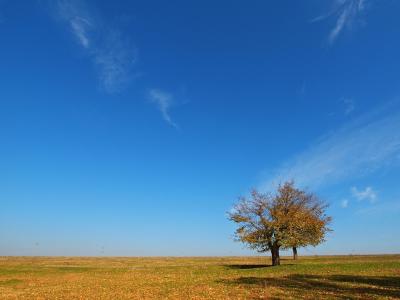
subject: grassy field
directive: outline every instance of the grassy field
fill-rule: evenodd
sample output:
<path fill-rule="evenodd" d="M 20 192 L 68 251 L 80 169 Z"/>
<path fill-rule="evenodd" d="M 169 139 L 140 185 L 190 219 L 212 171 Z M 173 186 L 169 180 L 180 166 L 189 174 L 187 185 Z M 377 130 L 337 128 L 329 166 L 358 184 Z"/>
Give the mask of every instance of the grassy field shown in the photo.
<path fill-rule="evenodd" d="M 0 299 L 7 299 L 400 299 L 400 255 L 389 255 L 385 256 L 356 256 L 302 257 L 296 262 L 288 258 L 284 258 L 280 267 L 269 267 L 270 261 L 264 257 L 154 258 L 102 258 L 32 257 L 0 257 Z"/>

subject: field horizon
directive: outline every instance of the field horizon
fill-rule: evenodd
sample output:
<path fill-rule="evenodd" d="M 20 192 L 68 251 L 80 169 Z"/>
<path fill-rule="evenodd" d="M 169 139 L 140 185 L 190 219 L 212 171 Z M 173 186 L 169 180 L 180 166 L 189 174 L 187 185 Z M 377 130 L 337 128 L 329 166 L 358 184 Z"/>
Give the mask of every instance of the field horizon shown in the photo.
<path fill-rule="evenodd" d="M 0 255 L 0 259 L 5 258 L 252 258 L 257 257 L 272 258 L 269 252 L 265 254 L 255 255 Z M 347 254 L 299 254 L 299 258 L 326 257 L 348 257 L 355 256 L 360 257 L 367 256 L 365 257 L 376 256 L 400 256 L 400 252 L 395 252 L 391 253 L 373 253 L 365 254 L 361 253 Z M 283 259 L 293 259 L 292 255 L 286 254 L 282 255 L 281 253 L 280 258 Z"/>
<path fill-rule="evenodd" d="M 400 255 L 391 255 L 301 256 L 296 261 L 288 256 L 283 256 L 281 266 L 271 266 L 271 258 L 267 256 L 192 257 L 17 257 L 4 256 L 0 257 L 0 294 L 2 299 L 178 299 L 352 299 L 400 299 Z"/>

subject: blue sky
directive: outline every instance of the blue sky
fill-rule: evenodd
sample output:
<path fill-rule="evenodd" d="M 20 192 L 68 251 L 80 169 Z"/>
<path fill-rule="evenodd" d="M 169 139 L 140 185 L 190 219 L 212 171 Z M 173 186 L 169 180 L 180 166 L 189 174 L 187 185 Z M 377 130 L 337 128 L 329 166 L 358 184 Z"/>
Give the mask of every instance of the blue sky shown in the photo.
<path fill-rule="evenodd" d="M 254 253 L 232 240 L 234 225 L 227 220 L 226 214 L 240 195 L 246 195 L 252 187 L 267 191 L 281 181 L 289 178 L 317 193 L 330 204 L 334 230 L 323 245 L 302 250 L 301 254 L 399 253 L 400 175 L 400 38 L 399 1 L 356 0 L 202 1 L 22 1 L 0 0 L 0 168 L 0 255 L 237 255 Z"/>

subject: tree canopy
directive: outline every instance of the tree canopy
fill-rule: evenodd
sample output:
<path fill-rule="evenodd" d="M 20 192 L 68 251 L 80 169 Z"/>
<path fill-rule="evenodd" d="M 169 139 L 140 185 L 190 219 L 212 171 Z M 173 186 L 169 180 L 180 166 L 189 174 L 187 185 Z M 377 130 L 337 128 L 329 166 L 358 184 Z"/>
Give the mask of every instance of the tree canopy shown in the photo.
<path fill-rule="evenodd" d="M 308 192 L 298 189 L 294 186 L 294 182 L 290 181 L 280 185 L 275 193 L 261 193 L 255 190 L 251 191 L 251 199 L 241 197 L 230 213 L 229 218 L 240 226 L 235 230 L 235 236 L 237 240 L 245 243 L 251 248 L 261 252 L 271 251 L 273 265 L 280 265 L 279 252 L 280 248 L 286 249 L 291 248 L 295 249 L 309 245 L 315 246 L 324 241 L 326 233 L 330 230 L 328 225 L 332 219 L 325 214 L 327 205 L 313 193 Z"/>

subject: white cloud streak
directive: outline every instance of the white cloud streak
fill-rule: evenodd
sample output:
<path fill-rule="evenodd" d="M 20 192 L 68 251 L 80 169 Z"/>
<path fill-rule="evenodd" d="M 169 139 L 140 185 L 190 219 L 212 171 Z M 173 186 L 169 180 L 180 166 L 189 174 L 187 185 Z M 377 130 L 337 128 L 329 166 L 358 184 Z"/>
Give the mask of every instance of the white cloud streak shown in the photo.
<path fill-rule="evenodd" d="M 170 94 L 164 91 L 157 89 L 151 89 L 148 94 L 151 101 L 152 102 L 156 104 L 161 113 L 164 120 L 170 125 L 176 128 L 178 128 L 177 124 L 173 121 L 171 117 L 169 112 L 170 108 L 173 104 L 173 96 Z"/>
<path fill-rule="evenodd" d="M 341 207 L 343 208 L 347 208 L 349 203 L 350 202 L 346 199 L 343 199 L 341 202 Z"/>
<path fill-rule="evenodd" d="M 352 28 L 356 22 L 360 19 L 362 13 L 366 10 L 367 2 L 368 0 L 335 0 L 333 9 L 327 14 L 317 17 L 310 22 L 318 22 L 326 19 L 331 17 L 335 17 L 335 25 L 331 30 L 329 34 L 328 40 L 330 44 L 333 44 L 345 28 Z"/>
<path fill-rule="evenodd" d="M 399 166 L 400 158 L 400 111 L 397 106 L 389 109 L 384 109 L 369 115 L 364 116 L 317 141 L 312 147 L 285 163 L 260 185 L 262 189 L 267 190 L 274 187 L 282 181 L 291 179 L 295 180 L 298 185 L 315 188 L 321 186 L 338 183 L 347 179 L 351 179 L 364 176 L 382 168 Z"/>
<path fill-rule="evenodd" d="M 80 44 L 87 52 L 98 71 L 101 85 L 107 92 L 112 93 L 120 91 L 132 77 L 131 72 L 137 56 L 136 48 L 132 44 L 127 38 L 124 39 L 119 31 L 115 29 L 110 29 L 110 26 L 100 26 L 100 21 L 92 15 L 85 5 L 85 1 L 67 0 L 59 0 L 53 3 L 56 12 L 55 14 L 57 18 L 66 23 L 71 32 Z"/>
<path fill-rule="evenodd" d="M 367 200 L 371 203 L 373 203 L 376 201 L 377 195 L 375 191 L 374 191 L 372 187 L 369 186 L 364 189 L 365 190 L 360 190 L 356 187 L 352 187 L 351 190 L 352 195 L 359 201 Z"/>
<path fill-rule="evenodd" d="M 344 9 L 340 14 L 336 22 L 336 24 L 335 26 L 330 33 L 329 38 L 329 42 L 332 43 L 334 42 L 337 37 L 343 29 L 349 18 L 350 12 L 351 11 L 347 8 L 344 8 Z"/>
<path fill-rule="evenodd" d="M 82 46 L 87 49 L 90 45 L 88 34 L 92 26 L 90 22 L 87 20 L 81 17 L 75 17 L 69 21 L 72 30 L 74 34 L 77 38 Z"/>

